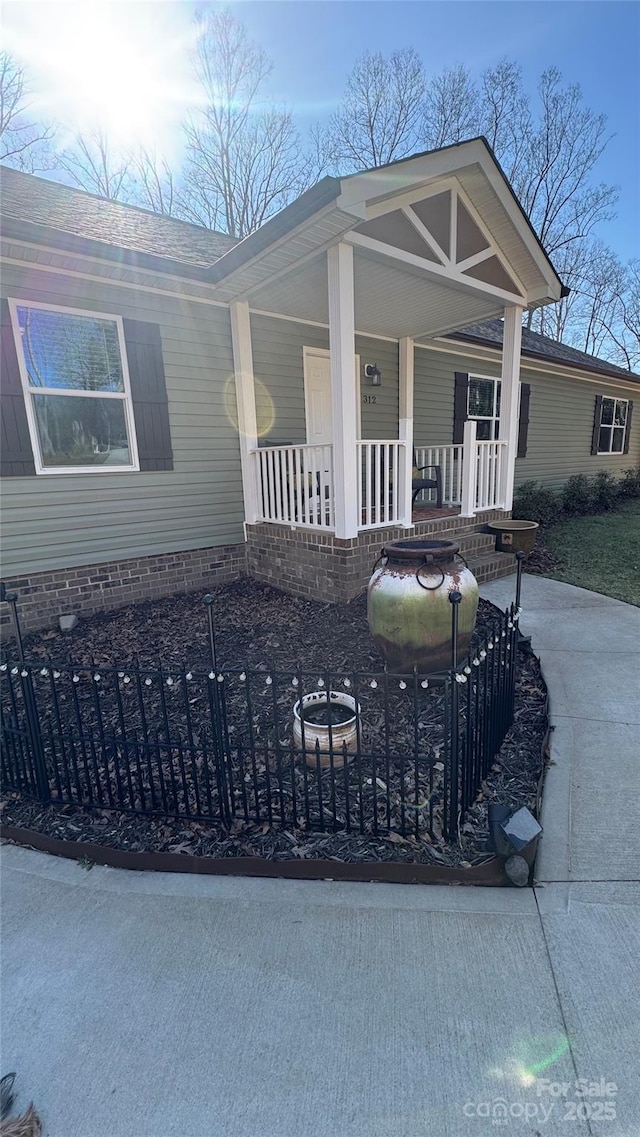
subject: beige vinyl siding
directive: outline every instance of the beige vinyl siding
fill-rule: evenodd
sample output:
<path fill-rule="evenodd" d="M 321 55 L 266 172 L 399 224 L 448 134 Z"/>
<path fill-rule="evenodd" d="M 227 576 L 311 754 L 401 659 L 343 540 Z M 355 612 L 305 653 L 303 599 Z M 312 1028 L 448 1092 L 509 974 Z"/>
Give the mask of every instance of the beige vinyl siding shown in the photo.
<path fill-rule="evenodd" d="M 561 485 L 573 474 L 592 475 L 603 469 L 618 477 L 627 468 L 640 465 L 640 384 L 636 394 L 627 387 L 609 385 L 611 381 L 584 381 L 541 375 L 534 367 L 523 366 L 520 378 L 531 386 L 527 456 L 516 461 L 515 485 L 533 478 L 551 487 Z M 596 395 L 629 399 L 634 402 L 629 453 L 592 455 L 591 451 Z"/>
<path fill-rule="evenodd" d="M 251 325 L 254 374 L 256 381 L 256 407 L 262 445 L 286 445 L 306 442 L 303 348 L 329 349 L 329 329 L 277 318 L 251 313 Z M 398 343 L 357 336 L 355 343 L 356 354 L 360 355 L 360 385 L 361 429 L 363 438 L 396 439 L 398 430 Z M 382 373 L 382 386 L 374 388 L 362 376 L 365 363 L 376 363 Z M 365 396 L 375 398 L 375 403 L 363 401 Z"/>
<path fill-rule="evenodd" d="M 228 413 L 235 405 L 234 375 L 228 310 L 123 287 L 38 272 L 34 266 L 3 265 L 2 296 L 108 313 L 159 324 L 161 331 L 174 461 L 173 471 L 50 475 L 2 479 L 3 572 L 17 574 L 242 542 L 244 518 L 238 437 Z"/>

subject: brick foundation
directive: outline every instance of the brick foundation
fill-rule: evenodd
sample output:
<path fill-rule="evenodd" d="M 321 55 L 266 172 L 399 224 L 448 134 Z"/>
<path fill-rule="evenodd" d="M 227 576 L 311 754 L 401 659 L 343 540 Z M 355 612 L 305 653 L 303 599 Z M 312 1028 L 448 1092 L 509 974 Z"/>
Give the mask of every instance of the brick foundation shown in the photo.
<path fill-rule="evenodd" d="M 303 598 L 334 602 L 348 602 L 360 594 L 368 582 L 374 563 L 385 543 L 409 535 L 403 527 L 397 526 L 360 533 L 357 538 L 345 540 L 336 538 L 333 534 L 263 523 L 247 526 L 247 571 L 249 576 Z M 416 522 L 410 536 L 456 540 L 466 557 L 481 554 L 493 544 L 493 539 L 482 534 L 485 522 L 509 516 L 503 511 L 491 511 L 469 520 L 454 515 L 435 520 Z M 503 567 L 512 572 L 513 558 L 496 554 L 486 566 L 478 577 L 489 579 L 498 574 Z"/>
<path fill-rule="evenodd" d="M 359 595 L 366 586 L 374 564 L 384 544 L 408 535 L 400 525 L 362 533 L 356 538 L 341 541 L 332 534 L 262 523 L 247 526 L 247 543 L 152 556 L 5 578 L 6 590 L 18 592 L 21 625 L 26 632 L 56 625 L 61 614 L 74 613 L 84 616 L 147 600 L 212 588 L 247 575 L 302 598 L 345 603 Z M 453 515 L 416 522 L 411 535 L 456 540 L 480 582 L 513 571 L 513 557 L 493 552 L 493 538 L 482 532 L 487 521 L 506 517 L 504 511 L 494 511 L 470 520 Z M 2 605 L 0 623 L 5 626 L 10 619 L 8 606 Z"/>
<path fill-rule="evenodd" d="M 60 569 L 5 579 L 7 590 L 18 592 L 21 626 L 26 632 L 57 624 L 59 616 L 66 613 L 91 614 L 146 600 L 208 588 L 232 581 L 246 574 L 246 546 L 241 544 L 157 555 L 80 567 Z M 6 624 L 10 620 L 8 606 L 2 604 L 1 623 Z"/>

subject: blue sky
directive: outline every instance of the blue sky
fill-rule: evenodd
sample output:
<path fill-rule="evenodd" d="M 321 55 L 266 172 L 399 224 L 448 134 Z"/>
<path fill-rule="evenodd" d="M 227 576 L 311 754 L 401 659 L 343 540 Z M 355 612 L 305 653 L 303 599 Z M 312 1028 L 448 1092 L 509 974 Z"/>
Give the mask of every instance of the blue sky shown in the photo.
<path fill-rule="evenodd" d="M 541 70 L 553 64 L 561 70 L 565 83 L 580 83 L 588 106 L 607 115 L 613 137 L 598 170 L 598 179 L 621 187 L 617 219 L 601 227 L 600 234 L 624 260 L 640 255 L 639 185 L 640 181 L 640 4 L 632 0 L 602 2 L 579 0 L 430 1 L 364 0 L 238 0 L 230 6 L 274 63 L 269 95 L 291 107 L 302 130 L 327 117 L 337 105 L 353 62 L 366 49 L 386 52 L 410 45 L 420 53 L 429 74 L 462 62 L 476 75 L 505 56 L 521 64 L 527 89 L 533 96 Z M 137 109 L 140 127 L 161 128 L 174 147 L 180 118 L 191 81 L 188 61 L 194 11 L 209 5 L 191 0 L 77 0 L 75 5 L 56 1 L 6 0 L 3 7 L 3 30 L 7 45 L 23 62 L 32 81 L 37 109 L 67 121 L 71 130 L 82 129 L 82 112 L 96 96 L 120 127 L 131 125 Z"/>
<path fill-rule="evenodd" d="M 504 57 L 516 59 L 521 64 L 528 90 L 533 94 L 540 71 L 552 64 L 558 65 L 566 82 L 579 82 L 591 109 L 607 114 L 613 138 L 600 165 L 600 179 L 621 186 L 617 219 L 599 230 L 604 239 L 625 259 L 640 255 L 640 97 L 637 89 L 640 72 L 640 4 L 629 2 L 535 2 L 511 0 L 490 3 L 449 0 L 445 2 L 340 2 L 248 0 L 232 6 L 273 60 L 272 91 L 285 100 L 305 124 L 331 111 L 339 98 L 354 58 L 367 48 L 387 52 L 399 47 L 414 46 L 430 71 L 461 62 L 475 74 Z"/>

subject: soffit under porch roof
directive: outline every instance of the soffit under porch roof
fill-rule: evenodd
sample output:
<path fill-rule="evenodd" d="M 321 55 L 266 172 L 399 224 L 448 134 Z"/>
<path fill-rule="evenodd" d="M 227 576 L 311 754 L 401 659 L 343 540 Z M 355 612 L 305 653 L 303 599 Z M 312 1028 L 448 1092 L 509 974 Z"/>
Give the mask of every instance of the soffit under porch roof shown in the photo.
<path fill-rule="evenodd" d="M 446 286 L 441 280 L 429 279 L 409 267 L 379 260 L 366 251 L 355 248 L 354 256 L 355 327 L 359 333 L 383 336 L 396 339 L 406 336 L 433 336 L 503 313 L 504 301 L 457 286 Z M 328 300 L 327 259 L 324 253 L 251 294 L 250 308 L 329 325 Z"/>

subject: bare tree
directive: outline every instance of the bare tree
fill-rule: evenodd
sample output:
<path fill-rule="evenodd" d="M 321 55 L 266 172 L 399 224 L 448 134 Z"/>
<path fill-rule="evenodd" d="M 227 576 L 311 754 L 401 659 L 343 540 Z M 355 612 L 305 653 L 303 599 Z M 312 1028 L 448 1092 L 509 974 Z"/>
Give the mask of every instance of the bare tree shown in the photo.
<path fill-rule="evenodd" d="M 609 275 L 603 268 L 597 275 L 598 290 L 593 297 L 589 297 L 590 331 L 595 354 L 604 354 L 630 370 L 640 370 L 640 261 L 636 259 L 624 267 L 610 250 L 605 250 Z"/>
<path fill-rule="evenodd" d="M 165 157 L 159 156 L 155 150 L 142 147 L 132 158 L 131 170 L 136 183 L 135 197 L 138 203 L 154 212 L 169 216 L 181 216 L 180 199 L 177 178 Z"/>
<path fill-rule="evenodd" d="M 469 73 L 462 65 L 444 70 L 430 80 L 426 93 L 424 112 L 424 138 L 423 147 L 437 148 L 469 138 L 479 133 L 480 111 L 480 102 L 478 90 L 472 81 Z"/>
<path fill-rule="evenodd" d="M 422 62 L 413 48 L 393 51 L 387 58 L 381 53 L 365 52 L 357 61 L 348 79 L 341 106 L 330 119 L 327 134 L 332 165 L 344 171 L 383 165 L 410 154 L 420 147 L 423 131 L 425 77 Z"/>
<path fill-rule="evenodd" d="M 579 299 L 577 306 L 579 319 L 571 341 L 575 343 L 579 334 L 581 343 L 577 344 L 585 351 L 596 356 L 611 353 L 611 331 L 620 324 L 620 302 L 626 286 L 626 271 L 616 255 L 600 241 L 590 243 L 587 261 L 580 276 L 580 280 L 576 287 L 576 294 Z"/>
<path fill-rule="evenodd" d="M 242 238 L 285 205 L 309 184 L 310 171 L 306 162 L 301 160 L 300 140 L 290 113 L 270 105 L 262 97 L 262 88 L 271 68 L 264 52 L 249 41 L 246 30 L 227 10 L 205 12 L 197 17 L 199 32 L 195 66 L 203 97 L 202 104 L 191 113 L 186 127 L 187 155 L 181 208 L 188 219 Z"/>
<path fill-rule="evenodd" d="M 581 89 L 578 85 L 561 86 L 561 76 L 557 68 L 550 68 L 542 74 L 539 86 L 540 110 L 537 124 L 526 123 L 522 132 L 527 139 L 526 158 L 518 171 L 506 168 L 516 192 L 550 255 L 590 235 L 597 224 L 610 218 L 618 195 L 615 187 L 592 183 L 593 172 L 610 139 L 607 132 L 605 115 L 595 113 L 583 105 Z"/>
<path fill-rule="evenodd" d="M 573 288 L 573 295 L 553 310 L 542 309 L 528 314 L 528 326 L 557 338 L 564 337 L 590 351 L 606 341 L 612 351 L 611 335 L 604 331 L 604 320 L 620 329 L 620 318 L 610 319 L 614 306 L 612 287 L 622 287 L 622 278 L 599 246 L 595 256 L 593 241 L 598 225 L 610 218 L 617 199 L 617 189 L 596 180 L 597 167 L 609 140 L 605 117 L 585 106 L 579 85 L 563 85 L 559 70 L 549 67 L 540 77 L 537 99 L 531 101 L 524 90 L 520 66 L 506 59 L 485 71 L 477 84 L 464 66 L 446 68 L 425 85 L 421 62 L 413 51 L 362 57 L 351 72 L 342 104 L 329 123 L 328 146 L 334 167 L 345 169 L 380 165 L 420 149 L 442 147 L 478 135 L 486 136 L 561 278 Z"/>
<path fill-rule="evenodd" d="M 626 286 L 621 297 L 621 333 L 619 346 L 626 360 L 626 365 L 631 369 L 640 370 L 640 259 L 633 259 L 627 267 L 627 275 Z"/>
<path fill-rule="evenodd" d="M 566 252 L 566 266 L 564 278 L 572 291 L 557 304 L 545 307 L 536 313 L 535 330 L 554 339 L 561 340 L 589 354 L 607 359 L 630 370 L 640 367 L 640 263 L 634 260 L 625 266 L 613 251 L 597 239 L 574 243 Z"/>
<path fill-rule="evenodd" d="M 428 84 L 426 123 L 429 145 L 442 146 L 479 133 L 486 136 L 549 255 L 560 263 L 567 247 L 590 237 L 597 224 L 609 219 L 618 196 L 615 187 L 593 182 L 594 171 L 609 141 L 605 115 L 597 114 L 584 105 L 579 85 L 563 86 L 560 72 L 554 67 L 543 72 L 538 87 L 538 102 L 532 105 L 524 92 L 521 70 L 516 63 L 505 60 L 484 72 L 479 89 L 472 81 L 469 72 L 461 67 L 443 71 Z M 567 260 L 566 272 L 571 270 L 571 257 Z"/>
<path fill-rule="evenodd" d="M 29 116 L 28 90 L 24 71 L 7 51 L 1 51 L 0 56 L 0 160 L 19 169 L 33 173 L 46 171 L 54 164 L 51 149 L 54 133 L 54 127 L 34 120 Z"/>
<path fill-rule="evenodd" d="M 520 66 L 513 61 L 503 60 L 494 66 L 486 69 L 482 75 L 478 111 L 478 133 L 484 135 L 499 159 L 509 180 L 513 183 L 524 179 L 529 162 L 530 141 L 532 133 L 532 112 L 530 103 L 524 91 Z"/>
<path fill-rule="evenodd" d="M 132 154 L 117 152 L 111 144 L 105 131 L 99 126 L 91 130 L 77 136 L 72 144 L 58 155 L 58 166 L 71 180 L 73 184 L 83 189 L 109 199 L 130 202 L 135 198 L 134 163 Z"/>

